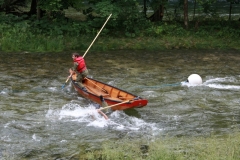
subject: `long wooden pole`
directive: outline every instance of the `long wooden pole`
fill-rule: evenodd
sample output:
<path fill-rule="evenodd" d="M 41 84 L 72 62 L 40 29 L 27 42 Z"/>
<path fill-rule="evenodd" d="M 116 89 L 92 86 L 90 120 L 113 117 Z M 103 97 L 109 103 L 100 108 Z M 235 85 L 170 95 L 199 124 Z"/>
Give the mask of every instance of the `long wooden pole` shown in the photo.
<path fill-rule="evenodd" d="M 102 30 L 111 16 L 113 14 L 110 14 L 106 21 L 103 25 L 102 27 L 92 42 L 82 57 L 84 58 L 88 51 L 95 41 Z"/>
<path fill-rule="evenodd" d="M 110 14 L 106 21 L 103 25 L 102 27 L 92 42 L 82 57 L 84 58 L 85 54 L 86 55 L 90 48 L 93 44 L 102 30 L 111 16 L 113 14 Z M 64 84 L 63 83 L 62 90 L 64 88 L 69 79 L 72 74 L 67 78 L 67 79 Z"/>
<path fill-rule="evenodd" d="M 71 72 L 70 76 L 68 76 L 67 80 L 65 82 L 62 86 L 62 90 L 63 89 L 72 75 L 72 74 Z"/>
<path fill-rule="evenodd" d="M 115 104 L 110 106 L 107 106 L 103 108 L 97 109 L 98 113 L 100 113 L 107 121 L 108 117 L 108 116 L 102 112 L 102 110 L 116 106 L 118 106 L 118 105 L 126 103 L 131 101 L 132 100 L 127 100 L 125 101 L 124 101 L 120 103 Z"/>
<path fill-rule="evenodd" d="M 104 107 L 99 109 L 100 110 L 104 110 L 105 109 L 114 107 L 122 104 L 130 102 L 132 100 L 128 100 L 124 101 L 120 103 L 119 103 L 109 106 Z"/>
<path fill-rule="evenodd" d="M 107 121 L 108 118 L 109 117 L 100 110 L 97 110 L 99 114 L 100 113 Z"/>

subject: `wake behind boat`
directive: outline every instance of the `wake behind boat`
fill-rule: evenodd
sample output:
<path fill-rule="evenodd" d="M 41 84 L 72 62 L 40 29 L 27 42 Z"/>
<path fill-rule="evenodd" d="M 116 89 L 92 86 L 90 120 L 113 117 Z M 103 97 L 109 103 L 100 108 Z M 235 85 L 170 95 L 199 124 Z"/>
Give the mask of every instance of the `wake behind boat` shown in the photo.
<path fill-rule="evenodd" d="M 71 76 L 71 82 L 73 86 L 78 93 L 80 95 L 97 103 L 101 105 L 101 101 L 99 97 L 102 95 L 109 106 L 113 106 L 111 110 L 123 110 L 133 108 L 140 108 L 146 106 L 148 102 L 149 101 L 133 94 L 102 82 L 95 80 L 91 78 L 87 78 L 87 77 L 83 80 L 83 84 L 87 90 L 83 90 L 76 82 L 75 84 L 76 75 Z"/>

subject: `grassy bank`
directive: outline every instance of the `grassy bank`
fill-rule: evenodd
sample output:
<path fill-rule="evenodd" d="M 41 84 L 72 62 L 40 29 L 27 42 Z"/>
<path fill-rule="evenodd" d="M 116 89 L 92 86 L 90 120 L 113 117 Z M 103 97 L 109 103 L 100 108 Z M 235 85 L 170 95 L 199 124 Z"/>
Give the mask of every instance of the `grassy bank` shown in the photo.
<path fill-rule="evenodd" d="M 149 142 L 142 140 L 130 140 L 130 139 L 122 141 L 107 142 L 103 145 L 103 149 L 98 151 L 87 152 L 84 156 L 81 154 L 79 159 L 92 160 L 98 159 L 105 160 L 122 160 L 120 159 L 129 160 L 135 159 L 138 160 L 186 160 L 184 159 L 193 160 L 220 160 L 218 159 L 227 160 L 238 160 L 240 157 L 240 152 L 239 148 L 240 144 L 240 133 L 236 131 L 236 133 L 222 137 L 212 136 L 206 138 L 204 137 L 186 137 L 178 138 L 176 137 L 172 138 L 168 137 L 162 138 Z"/>
<path fill-rule="evenodd" d="M 182 36 L 173 36 L 151 37 L 123 38 L 107 37 L 101 37 L 100 35 L 91 48 L 91 51 L 102 51 L 126 49 L 141 50 L 152 50 L 150 51 L 158 50 L 181 49 L 235 49 L 240 50 L 240 44 L 238 40 L 232 39 L 227 39 L 212 37 Z M 79 37 L 61 36 L 57 36 L 29 35 L 18 33 L 13 35 L 2 38 L 0 36 L 0 50 L 6 52 L 19 52 L 23 51 L 32 52 L 59 52 L 71 50 L 76 50 L 84 52 L 89 46 L 94 38 L 94 36 L 83 36 Z"/>
<path fill-rule="evenodd" d="M 95 50 L 110 50 L 129 49 L 140 50 L 144 49 L 145 50 L 159 50 L 178 49 L 240 49 L 240 43 L 236 40 L 232 40 L 230 39 L 226 41 L 225 39 L 216 38 L 212 37 L 203 37 L 205 38 L 190 36 L 183 37 L 179 36 L 164 36 L 159 38 L 155 37 L 149 37 L 127 38 L 100 38 L 93 48 Z"/>
<path fill-rule="evenodd" d="M 173 22 L 161 22 L 158 24 L 148 24 L 148 26 L 144 26 L 140 29 L 131 33 L 119 29 L 115 27 L 109 29 L 105 27 L 93 45 L 90 51 L 102 51 L 126 49 L 139 50 L 149 50 L 154 51 L 158 50 L 181 49 L 235 49 L 240 50 L 240 46 L 239 37 L 240 33 L 239 29 L 240 23 L 237 21 L 230 22 L 226 21 L 203 21 L 196 29 L 195 22 L 191 22 L 188 30 L 184 29 L 181 23 Z M 71 50 L 76 50 L 84 52 L 89 46 L 97 34 L 98 29 L 88 26 L 86 22 L 67 22 L 63 20 L 49 22 L 48 18 L 40 21 L 36 21 L 24 20 L 18 17 L 7 15 L 9 16 L 3 16 L 1 20 L 4 22 L 0 24 L 0 51 L 7 52 L 21 52 L 25 51 L 30 52 L 61 52 Z"/>

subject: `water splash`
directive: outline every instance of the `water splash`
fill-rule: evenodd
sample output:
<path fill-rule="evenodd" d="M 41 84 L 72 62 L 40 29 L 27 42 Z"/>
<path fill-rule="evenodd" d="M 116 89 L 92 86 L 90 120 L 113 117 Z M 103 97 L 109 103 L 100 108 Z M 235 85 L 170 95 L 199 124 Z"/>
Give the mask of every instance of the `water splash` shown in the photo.
<path fill-rule="evenodd" d="M 8 96 L 10 96 L 8 95 L 12 93 L 12 89 L 10 88 L 4 88 L 0 90 L 0 95 Z"/>
<path fill-rule="evenodd" d="M 37 134 L 33 134 L 32 137 L 33 140 L 36 141 L 40 142 L 41 140 L 41 138 L 37 136 L 35 135 Z"/>
<path fill-rule="evenodd" d="M 228 77 L 220 78 L 222 77 L 218 77 L 216 78 L 212 78 L 207 80 L 201 85 L 196 85 L 190 84 L 187 82 L 181 82 L 181 85 L 184 86 L 191 87 L 202 86 L 206 86 L 211 88 L 220 89 L 233 90 L 240 89 L 240 81 L 234 77 Z"/>
<path fill-rule="evenodd" d="M 82 123 L 86 125 L 86 127 L 90 127 L 90 126 L 98 128 L 104 128 L 104 127 L 115 130 L 130 130 L 135 131 L 144 130 L 148 127 L 148 130 L 158 130 L 158 129 L 154 123 L 149 123 L 139 118 L 133 117 L 126 114 L 122 111 L 115 111 L 111 113 L 108 114 L 109 119 L 107 120 L 100 114 L 96 110 L 94 105 L 90 104 L 89 106 L 84 107 L 76 103 L 68 103 L 63 106 L 59 111 L 59 109 L 53 110 L 54 109 L 49 109 L 46 115 L 47 118 L 54 120 L 67 121 L 76 121 L 80 123 Z"/>
<path fill-rule="evenodd" d="M 231 89 L 235 90 L 238 89 L 236 90 L 240 89 L 240 83 L 239 83 L 240 81 L 234 77 L 226 77 L 222 78 L 218 77 L 217 78 L 213 78 L 208 80 L 204 83 L 204 85 L 209 87 L 212 88 L 220 89 L 233 90 Z"/>
<path fill-rule="evenodd" d="M 228 90 L 235 89 L 240 89 L 240 86 L 233 85 L 229 85 L 215 84 L 209 84 L 205 85 L 211 88 L 222 89 L 228 89 L 226 90 L 230 89 Z"/>

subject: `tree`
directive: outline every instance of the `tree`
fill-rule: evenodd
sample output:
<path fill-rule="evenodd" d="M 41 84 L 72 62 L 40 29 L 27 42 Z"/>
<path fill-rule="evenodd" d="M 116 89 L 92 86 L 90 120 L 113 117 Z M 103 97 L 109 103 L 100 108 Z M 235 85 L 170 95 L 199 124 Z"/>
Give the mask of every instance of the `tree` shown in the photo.
<path fill-rule="evenodd" d="M 229 16 L 228 20 L 231 20 L 232 8 L 232 6 L 235 2 L 235 4 L 239 4 L 239 0 L 228 0 L 226 1 L 230 3 L 229 8 Z"/>
<path fill-rule="evenodd" d="M 31 0 L 31 5 L 30 10 L 28 14 L 31 16 L 32 15 L 37 15 L 37 19 L 39 19 L 45 15 L 46 15 L 50 18 L 56 16 L 56 15 L 60 15 L 64 16 L 63 11 L 63 10 L 69 8 L 67 7 L 72 7 L 77 9 L 78 10 L 84 7 L 84 0 Z"/>
<path fill-rule="evenodd" d="M 16 13 L 14 12 L 21 10 L 18 8 L 22 7 L 26 7 L 26 5 L 28 1 L 29 0 L 0 0 L 0 12 L 4 12 L 8 14 L 9 13 Z"/>
<path fill-rule="evenodd" d="M 165 0 L 149 0 L 149 2 L 151 6 L 154 11 L 154 14 L 148 18 L 150 19 L 150 20 L 154 22 L 158 21 L 162 21 L 164 14 L 164 5 L 168 2 Z"/>
<path fill-rule="evenodd" d="M 184 0 L 184 24 L 186 29 L 188 29 L 188 0 Z"/>
<path fill-rule="evenodd" d="M 94 14 L 95 12 L 95 17 L 93 18 L 92 25 L 100 27 L 101 25 L 109 15 L 111 13 L 113 14 L 111 18 L 114 19 L 108 23 L 109 28 L 117 29 L 119 31 L 116 33 L 120 33 L 119 35 L 123 33 L 129 37 L 133 37 L 137 34 L 135 33 L 140 33 L 141 29 L 146 27 L 147 21 L 147 20 L 143 12 L 140 12 L 140 8 L 139 7 L 140 5 L 138 0 L 123 0 L 125 1 L 119 0 L 100 0 L 102 1 L 96 0 L 91 0 L 92 7 Z"/>
<path fill-rule="evenodd" d="M 143 12 L 145 16 L 146 18 L 147 16 L 147 7 L 146 3 L 147 5 L 147 0 L 143 0 Z"/>

